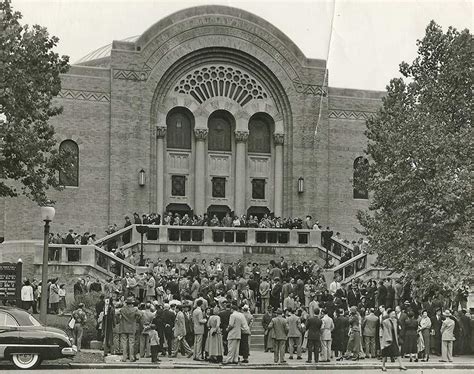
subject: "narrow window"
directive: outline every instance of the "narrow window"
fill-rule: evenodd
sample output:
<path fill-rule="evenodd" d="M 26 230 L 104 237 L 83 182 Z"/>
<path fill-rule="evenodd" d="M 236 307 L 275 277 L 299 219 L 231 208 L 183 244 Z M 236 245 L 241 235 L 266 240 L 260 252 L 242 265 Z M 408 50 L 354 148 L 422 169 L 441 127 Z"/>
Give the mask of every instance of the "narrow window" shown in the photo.
<path fill-rule="evenodd" d="M 67 186 L 78 187 L 79 183 L 79 149 L 77 143 L 72 140 L 65 140 L 60 144 L 59 149 L 60 154 L 62 154 L 70 160 L 65 170 L 59 172 L 59 183 L 63 186 Z"/>

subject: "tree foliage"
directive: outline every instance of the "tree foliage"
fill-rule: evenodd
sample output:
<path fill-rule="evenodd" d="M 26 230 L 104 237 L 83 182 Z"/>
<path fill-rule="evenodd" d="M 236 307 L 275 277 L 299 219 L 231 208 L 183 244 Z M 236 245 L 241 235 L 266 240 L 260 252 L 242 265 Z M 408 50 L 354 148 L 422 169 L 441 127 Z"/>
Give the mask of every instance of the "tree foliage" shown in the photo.
<path fill-rule="evenodd" d="M 20 193 L 16 188 L 20 185 L 21 192 L 38 203 L 46 201 L 46 191 L 51 186 L 59 189 L 58 174 L 60 170 L 67 172 L 68 155 L 60 155 L 57 149 L 53 126 L 48 123 L 49 118 L 61 113 L 61 108 L 52 104 L 53 98 L 58 95 L 61 87 L 60 74 L 68 70 L 68 56 L 60 56 L 52 50 L 58 43 L 58 37 L 50 37 L 45 27 L 37 26 L 20 25 L 21 13 L 13 11 L 9 0 L 2 0 L 0 5 L 0 113 L 3 118 L 0 122 L 0 196 L 16 196 Z"/>
<path fill-rule="evenodd" d="M 367 121 L 368 155 L 371 162 L 367 172 L 368 187 L 371 193 L 369 212 L 359 212 L 358 217 L 371 244 L 371 251 L 377 254 L 379 264 L 393 269 L 406 275 L 421 291 L 437 287 L 453 291 L 464 281 L 473 279 L 474 269 L 472 239 L 472 145 L 471 112 L 472 101 L 471 50 L 472 36 L 468 30 L 459 31 L 451 27 L 445 33 L 435 22 L 431 21 L 422 40 L 417 41 L 418 53 L 411 65 L 403 61 L 399 66 L 402 77 L 391 79 L 381 108 L 375 117 Z"/>

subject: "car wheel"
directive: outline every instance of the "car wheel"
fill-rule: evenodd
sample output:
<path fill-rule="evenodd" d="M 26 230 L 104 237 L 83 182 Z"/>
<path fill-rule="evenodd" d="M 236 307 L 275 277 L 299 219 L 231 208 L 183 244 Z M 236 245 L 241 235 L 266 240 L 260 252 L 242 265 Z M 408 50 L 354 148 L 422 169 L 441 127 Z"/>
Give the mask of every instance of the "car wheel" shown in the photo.
<path fill-rule="evenodd" d="M 40 362 L 40 358 L 39 354 L 33 353 L 20 353 L 16 354 L 12 354 L 12 359 L 13 363 L 17 368 L 22 369 L 31 369 L 38 365 Z"/>

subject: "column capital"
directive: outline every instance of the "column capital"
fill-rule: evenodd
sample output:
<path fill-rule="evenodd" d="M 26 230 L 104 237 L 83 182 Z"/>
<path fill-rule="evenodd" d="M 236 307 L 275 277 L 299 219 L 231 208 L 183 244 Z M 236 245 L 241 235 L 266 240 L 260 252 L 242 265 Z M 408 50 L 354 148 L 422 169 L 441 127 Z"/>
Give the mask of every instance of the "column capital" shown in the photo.
<path fill-rule="evenodd" d="M 283 145 L 284 143 L 284 133 L 274 133 L 273 136 L 275 145 Z"/>
<path fill-rule="evenodd" d="M 237 142 L 245 142 L 247 141 L 249 136 L 249 132 L 244 130 L 236 130 L 235 133 L 235 137 Z"/>
<path fill-rule="evenodd" d="M 166 135 L 167 128 L 164 126 L 156 126 L 156 137 L 159 138 L 164 138 Z"/>
<path fill-rule="evenodd" d="M 202 141 L 206 140 L 206 139 L 208 135 L 208 129 L 206 128 L 195 128 L 194 131 L 194 135 L 195 133 L 196 140 L 202 140 Z"/>

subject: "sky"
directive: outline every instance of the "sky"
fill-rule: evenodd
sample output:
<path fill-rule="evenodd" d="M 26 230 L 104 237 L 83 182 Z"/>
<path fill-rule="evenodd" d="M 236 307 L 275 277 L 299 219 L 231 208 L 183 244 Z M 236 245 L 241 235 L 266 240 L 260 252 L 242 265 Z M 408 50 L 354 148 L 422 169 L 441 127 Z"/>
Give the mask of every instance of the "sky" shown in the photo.
<path fill-rule="evenodd" d="M 141 34 L 159 20 L 174 12 L 193 6 L 218 4 L 240 8 L 260 16 L 284 32 L 303 52 L 307 57 L 328 60 L 329 86 L 374 90 L 384 90 L 390 79 L 399 76 L 398 65 L 403 61 L 411 62 L 415 58 L 417 49 L 416 40 L 422 38 L 427 24 L 433 19 L 446 30 L 450 25 L 460 29 L 468 28 L 472 31 L 473 9 L 472 0 L 293 0 L 281 1 L 259 0 L 222 1 L 186 0 L 130 0 L 126 1 L 106 0 L 12 0 L 12 6 L 23 14 L 23 23 L 45 25 L 51 34 L 59 37 L 60 41 L 56 49 L 59 54 L 69 55 L 72 63 L 96 49 L 117 40 Z"/>

